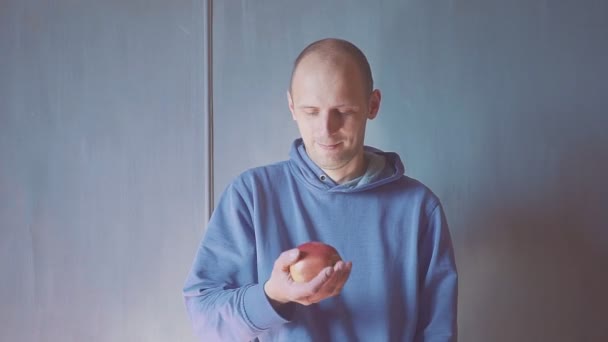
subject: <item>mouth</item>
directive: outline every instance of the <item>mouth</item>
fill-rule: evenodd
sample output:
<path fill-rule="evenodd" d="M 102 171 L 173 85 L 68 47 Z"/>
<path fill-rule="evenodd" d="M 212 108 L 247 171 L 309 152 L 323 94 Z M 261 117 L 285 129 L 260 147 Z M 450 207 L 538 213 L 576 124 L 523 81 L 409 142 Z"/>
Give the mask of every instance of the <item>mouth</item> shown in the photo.
<path fill-rule="evenodd" d="M 325 144 L 317 143 L 317 145 L 321 147 L 324 150 L 331 151 L 335 150 L 340 147 L 340 145 L 343 143 L 339 142 L 341 143 L 331 144 Z"/>

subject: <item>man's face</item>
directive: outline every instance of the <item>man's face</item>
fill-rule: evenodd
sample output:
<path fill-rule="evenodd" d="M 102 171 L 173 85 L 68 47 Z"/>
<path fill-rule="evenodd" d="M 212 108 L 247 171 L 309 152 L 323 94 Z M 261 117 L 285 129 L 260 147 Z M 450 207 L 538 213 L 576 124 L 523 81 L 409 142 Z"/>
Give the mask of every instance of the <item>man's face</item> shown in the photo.
<path fill-rule="evenodd" d="M 297 123 L 302 138 L 309 156 L 318 166 L 325 170 L 339 170 L 347 168 L 357 162 L 357 158 L 363 158 L 363 149 L 366 121 L 375 117 L 379 108 L 380 94 L 378 90 L 369 94 L 361 74 L 352 61 L 345 59 L 343 63 L 334 63 L 320 60 L 313 55 L 302 60 L 296 71 L 293 79 L 291 93 L 288 93 L 289 106 L 293 118 Z"/>

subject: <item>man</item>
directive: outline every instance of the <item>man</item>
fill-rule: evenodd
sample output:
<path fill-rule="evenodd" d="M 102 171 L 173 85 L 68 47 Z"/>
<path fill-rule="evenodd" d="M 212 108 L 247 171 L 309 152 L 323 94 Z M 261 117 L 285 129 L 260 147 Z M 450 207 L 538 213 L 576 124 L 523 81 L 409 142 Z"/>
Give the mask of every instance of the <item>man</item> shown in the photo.
<path fill-rule="evenodd" d="M 337 39 L 326 39 L 310 44 L 296 60 L 287 97 L 290 110 L 302 136 L 292 144 L 289 160 L 249 170 L 240 175 L 225 190 L 212 216 L 184 288 L 186 305 L 197 335 L 204 341 L 333 341 L 456 341 L 457 274 L 448 226 L 439 199 L 423 184 L 404 175 L 404 167 L 398 155 L 364 146 L 365 122 L 376 118 L 382 94 L 374 89 L 370 67 L 363 53 L 351 43 Z M 308 241 L 321 241 L 335 247 L 345 260 L 323 270 L 309 283 L 295 283 L 289 273 L 289 266 L 299 259 L 298 245 Z"/>

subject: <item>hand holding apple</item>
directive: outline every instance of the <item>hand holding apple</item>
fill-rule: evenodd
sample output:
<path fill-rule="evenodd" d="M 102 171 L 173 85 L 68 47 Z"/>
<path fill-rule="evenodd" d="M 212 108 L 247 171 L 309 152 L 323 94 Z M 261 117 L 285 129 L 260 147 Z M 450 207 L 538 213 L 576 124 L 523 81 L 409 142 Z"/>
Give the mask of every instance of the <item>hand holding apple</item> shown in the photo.
<path fill-rule="evenodd" d="M 284 304 L 292 302 L 308 305 L 319 302 L 324 299 L 338 295 L 341 291 L 350 274 L 352 267 L 352 262 L 343 262 L 333 247 L 321 244 L 330 248 L 320 247 L 319 243 L 306 243 L 294 249 L 283 252 L 275 262 L 271 276 L 264 285 L 264 290 L 275 308 Z M 307 260 L 298 266 L 294 266 L 294 270 L 290 273 L 291 266 L 303 260 Z M 315 274 L 315 269 L 321 269 Z M 324 256 L 319 259 L 319 254 Z M 312 279 L 309 278 L 312 273 Z"/>

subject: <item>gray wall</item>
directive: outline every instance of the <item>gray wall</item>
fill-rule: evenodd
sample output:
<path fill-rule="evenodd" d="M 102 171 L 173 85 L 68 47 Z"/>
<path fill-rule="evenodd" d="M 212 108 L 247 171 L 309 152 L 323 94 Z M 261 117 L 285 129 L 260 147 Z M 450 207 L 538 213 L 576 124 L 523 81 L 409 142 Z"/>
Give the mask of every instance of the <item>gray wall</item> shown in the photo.
<path fill-rule="evenodd" d="M 285 93 L 292 61 L 303 46 L 320 37 L 337 36 L 352 40 L 367 53 L 384 96 L 380 115 L 369 127 L 368 144 L 401 153 L 409 174 L 427 184 L 442 198 L 451 224 L 460 273 L 460 340 L 466 341 L 607 341 L 606 310 L 608 306 L 608 199 L 608 152 L 606 80 L 608 76 L 608 4 L 603 0 L 523 1 L 474 0 L 450 1 L 214 1 L 214 35 L 215 199 L 230 180 L 246 168 L 286 158 L 290 142 L 298 134 L 287 109 Z M 206 169 L 204 34 L 204 1 L 28 1 L 0 1 L 0 341 L 193 341 L 179 292 L 206 221 Z"/>
<path fill-rule="evenodd" d="M 608 101 L 606 82 L 608 75 L 608 2 L 599 0 L 525 1 L 474 0 L 450 1 L 286 1 L 216 1 L 214 23 L 215 197 L 242 169 L 286 158 L 290 142 L 298 133 L 288 111 L 285 95 L 291 64 L 299 51 L 311 41 L 328 36 L 344 37 L 358 44 L 369 56 L 377 83 L 384 95 L 379 117 L 369 125 L 368 143 L 400 154 L 404 157 L 408 174 L 426 183 L 442 198 L 451 225 L 460 275 L 459 321 L 461 341 L 607 341 L 606 308 L 608 304 L 608 179 Z"/>
<path fill-rule="evenodd" d="M 205 138 L 203 134 L 203 48 L 204 14 L 203 1 L 37 1 L 10 0 L 0 2 L 0 341 L 143 341 L 193 341 L 180 292 L 203 228 Z"/>

